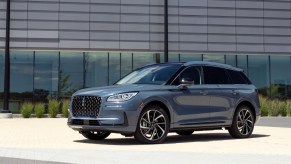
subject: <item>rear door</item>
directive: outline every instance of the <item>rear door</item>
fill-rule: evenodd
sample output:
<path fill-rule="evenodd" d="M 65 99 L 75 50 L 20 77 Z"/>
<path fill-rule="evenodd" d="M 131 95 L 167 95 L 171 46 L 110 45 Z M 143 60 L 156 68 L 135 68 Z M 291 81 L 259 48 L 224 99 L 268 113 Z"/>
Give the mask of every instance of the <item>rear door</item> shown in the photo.
<path fill-rule="evenodd" d="M 204 66 L 203 69 L 204 76 L 204 80 L 205 84 L 209 86 L 208 89 L 208 94 L 210 97 L 209 110 L 210 114 L 209 115 L 211 119 L 211 123 L 216 125 L 219 124 L 223 124 L 221 125 L 228 123 L 230 113 L 231 113 L 232 108 L 235 96 L 231 94 L 233 89 L 228 75 L 225 69 L 223 68 L 211 66 Z"/>

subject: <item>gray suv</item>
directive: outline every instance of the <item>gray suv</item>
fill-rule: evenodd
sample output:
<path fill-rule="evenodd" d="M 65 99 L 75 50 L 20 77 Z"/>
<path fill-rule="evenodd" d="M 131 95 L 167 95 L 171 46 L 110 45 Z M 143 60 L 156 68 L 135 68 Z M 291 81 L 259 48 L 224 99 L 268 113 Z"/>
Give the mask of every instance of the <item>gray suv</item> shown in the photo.
<path fill-rule="evenodd" d="M 256 120 L 260 117 L 260 112 L 258 94 L 256 88 L 245 75 L 242 70 L 228 65 L 209 62 L 187 62 L 185 63 L 169 63 L 148 65 L 138 69 L 129 74 L 111 86 L 85 89 L 78 91 L 72 95 L 71 103 L 69 109 L 68 126 L 74 130 L 78 131 L 85 137 L 92 140 L 101 140 L 106 138 L 112 133 L 120 133 L 125 136 L 133 136 L 140 142 L 154 144 L 163 142 L 169 132 L 175 132 L 180 135 L 190 135 L 195 131 L 202 130 L 227 129 L 232 137 L 237 138 L 247 138 L 252 134 Z"/>

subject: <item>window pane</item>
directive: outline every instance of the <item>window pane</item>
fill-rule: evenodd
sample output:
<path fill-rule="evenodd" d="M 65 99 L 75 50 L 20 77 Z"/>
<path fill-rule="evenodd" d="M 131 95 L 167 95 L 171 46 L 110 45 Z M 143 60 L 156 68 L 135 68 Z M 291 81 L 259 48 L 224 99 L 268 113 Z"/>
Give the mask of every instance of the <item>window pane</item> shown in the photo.
<path fill-rule="evenodd" d="M 121 56 L 121 77 L 123 77 L 129 73 L 132 72 L 132 53 L 122 53 Z"/>
<path fill-rule="evenodd" d="M 154 54 L 159 55 L 160 59 L 160 63 L 164 63 L 165 62 L 164 57 L 164 53 L 156 53 Z M 156 59 L 155 60 L 156 62 Z"/>
<path fill-rule="evenodd" d="M 180 85 L 181 80 L 182 81 L 186 81 L 184 80 L 191 82 L 196 85 L 200 85 L 202 83 L 201 74 L 201 67 L 190 67 L 186 69 L 180 74 L 180 75 L 173 83 L 173 85 Z"/>
<path fill-rule="evenodd" d="M 210 67 L 206 66 L 208 67 L 203 67 L 204 76 L 204 80 L 205 84 L 229 84 L 229 80 L 227 75 L 224 69 L 215 67 Z"/>
<path fill-rule="evenodd" d="M 253 84 L 259 89 L 261 94 L 267 95 L 268 90 L 269 86 L 269 63 L 268 56 L 258 56 L 252 55 L 254 56 L 248 56 L 248 75 Z"/>
<path fill-rule="evenodd" d="M 236 55 L 225 55 L 225 63 L 232 66 L 236 67 L 237 63 L 236 65 Z"/>
<path fill-rule="evenodd" d="M 180 60 L 181 62 L 196 61 L 202 61 L 202 54 L 180 54 Z"/>
<path fill-rule="evenodd" d="M 60 96 L 69 96 L 77 90 L 83 88 L 83 52 L 61 52 L 60 55 L 60 71 L 59 88 L 59 92 Z"/>
<path fill-rule="evenodd" d="M 225 63 L 225 59 L 224 55 L 220 54 L 203 54 L 203 61 L 215 62 L 224 64 Z"/>
<path fill-rule="evenodd" d="M 4 84 L 4 78 L 5 64 L 4 60 L 5 60 L 4 52 L 2 51 L 0 51 L 0 98 L 0 102 L 2 102 L 1 100 L 3 100 Z M 2 103 L 0 103 L 0 108 L 2 108 Z"/>
<path fill-rule="evenodd" d="M 241 72 L 231 70 L 227 70 L 227 71 L 230 76 L 232 83 L 233 84 L 247 84 L 250 83 L 246 80 L 244 76 L 246 76 Z"/>
<path fill-rule="evenodd" d="M 272 56 L 270 57 L 271 71 L 271 95 L 269 96 L 280 98 L 284 98 L 291 97 L 291 86 L 290 88 L 291 82 L 291 65 L 290 56 Z"/>
<path fill-rule="evenodd" d="M 133 69 L 135 69 L 145 66 L 143 65 L 151 64 L 155 63 L 155 61 L 153 53 L 134 53 L 133 56 Z"/>
<path fill-rule="evenodd" d="M 86 81 L 86 83 L 85 87 L 94 87 L 107 86 L 108 84 L 108 53 L 106 52 L 88 52 L 90 53 L 86 53 L 85 58 L 86 62 L 85 63 Z"/>
<path fill-rule="evenodd" d="M 169 62 L 179 62 L 179 54 L 169 54 L 168 58 Z"/>
<path fill-rule="evenodd" d="M 33 52 L 29 51 L 11 51 L 10 56 L 11 61 L 10 70 L 10 79 L 11 77 L 10 86 L 10 99 L 13 100 L 28 101 L 32 101 L 33 95 Z"/>
<path fill-rule="evenodd" d="M 109 85 L 111 85 L 118 81 L 120 78 L 120 53 L 109 53 Z"/>
<path fill-rule="evenodd" d="M 245 74 L 248 75 L 248 70 L 247 67 L 248 69 L 247 64 L 247 56 L 245 55 L 237 55 L 237 67 L 243 69 Z"/>
<path fill-rule="evenodd" d="M 59 53 L 57 52 L 35 52 L 35 60 L 34 81 L 34 95 L 35 101 L 44 101 L 48 96 L 52 97 L 56 97 L 57 96 L 58 86 L 58 81 Z"/>

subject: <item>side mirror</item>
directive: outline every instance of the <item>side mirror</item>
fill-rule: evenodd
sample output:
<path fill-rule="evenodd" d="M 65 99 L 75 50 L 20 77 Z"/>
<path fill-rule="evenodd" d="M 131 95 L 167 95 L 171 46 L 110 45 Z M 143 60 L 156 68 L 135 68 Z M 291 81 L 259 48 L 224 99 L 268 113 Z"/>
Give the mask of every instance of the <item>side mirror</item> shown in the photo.
<path fill-rule="evenodd" d="M 194 80 L 187 78 L 182 78 L 180 81 L 180 85 L 193 85 L 194 84 Z"/>
<path fill-rule="evenodd" d="M 183 77 L 180 81 L 180 86 L 179 84 L 178 88 L 184 90 L 188 88 L 186 87 L 194 84 L 194 81 L 190 79 L 184 78 Z"/>

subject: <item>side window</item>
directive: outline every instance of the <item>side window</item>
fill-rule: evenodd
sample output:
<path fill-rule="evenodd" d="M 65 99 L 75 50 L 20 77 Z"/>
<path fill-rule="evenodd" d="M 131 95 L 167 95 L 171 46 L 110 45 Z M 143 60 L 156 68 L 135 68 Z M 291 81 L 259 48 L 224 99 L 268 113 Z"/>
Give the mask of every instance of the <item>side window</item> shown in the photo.
<path fill-rule="evenodd" d="M 229 84 L 229 79 L 227 74 L 226 73 L 225 69 L 216 67 L 206 66 L 204 67 L 203 68 L 204 76 L 204 80 L 205 84 Z"/>
<path fill-rule="evenodd" d="M 193 84 L 196 85 L 200 85 L 202 83 L 201 72 L 201 67 L 189 67 L 185 69 L 180 73 L 180 74 L 175 80 L 172 84 L 175 85 L 179 85 L 182 79 L 185 80 L 189 81 L 193 81 Z"/>
<path fill-rule="evenodd" d="M 232 84 L 249 84 L 249 81 L 245 79 L 245 77 L 241 75 L 244 75 L 243 72 L 235 71 L 231 70 L 227 70 L 227 71 L 229 74 L 232 81 Z"/>

